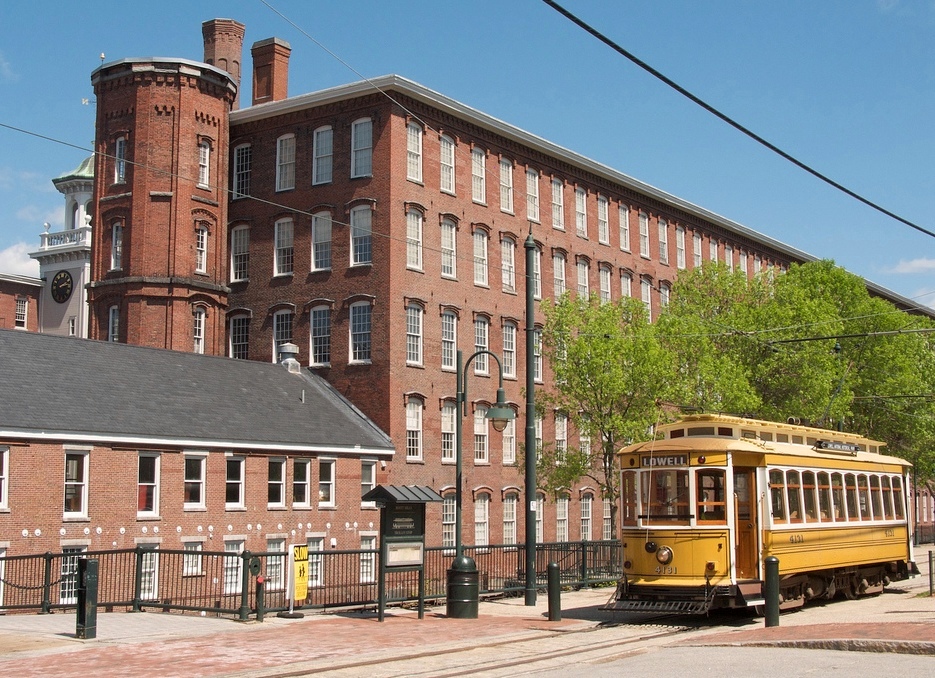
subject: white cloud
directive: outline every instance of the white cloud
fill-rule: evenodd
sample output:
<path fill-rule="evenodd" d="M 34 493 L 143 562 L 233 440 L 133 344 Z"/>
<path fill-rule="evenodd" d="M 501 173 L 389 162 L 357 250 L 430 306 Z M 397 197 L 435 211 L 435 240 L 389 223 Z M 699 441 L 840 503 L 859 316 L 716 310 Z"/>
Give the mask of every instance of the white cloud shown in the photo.
<path fill-rule="evenodd" d="M 0 251 L 0 273 L 38 277 L 39 273 L 39 262 L 27 256 L 30 248 L 24 243 L 20 242 Z"/>
<path fill-rule="evenodd" d="M 0 52 L 0 83 L 10 83 L 18 81 L 19 77 L 14 71 L 11 64 L 7 61 L 2 52 Z"/>
<path fill-rule="evenodd" d="M 927 273 L 935 270 L 935 259 L 927 258 L 917 258 L 910 260 L 902 260 L 894 267 L 887 270 L 888 273 L 901 274 L 910 274 Z"/>

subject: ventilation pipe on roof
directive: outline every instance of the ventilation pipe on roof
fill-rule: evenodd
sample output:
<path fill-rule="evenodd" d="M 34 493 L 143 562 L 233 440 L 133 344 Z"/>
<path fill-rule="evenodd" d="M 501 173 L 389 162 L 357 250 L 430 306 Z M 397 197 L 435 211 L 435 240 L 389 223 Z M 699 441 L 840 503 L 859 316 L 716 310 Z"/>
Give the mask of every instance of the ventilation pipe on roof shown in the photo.
<path fill-rule="evenodd" d="M 292 343 L 285 343 L 279 346 L 279 363 L 286 367 L 290 373 L 297 374 L 301 372 L 301 365 L 296 358 L 299 352 L 298 346 Z"/>

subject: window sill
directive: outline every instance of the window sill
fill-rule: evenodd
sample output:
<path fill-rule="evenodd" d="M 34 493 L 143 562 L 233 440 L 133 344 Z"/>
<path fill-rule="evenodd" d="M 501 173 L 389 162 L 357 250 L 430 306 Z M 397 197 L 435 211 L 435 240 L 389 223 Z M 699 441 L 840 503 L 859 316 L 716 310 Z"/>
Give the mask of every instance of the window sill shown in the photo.
<path fill-rule="evenodd" d="M 243 278 L 241 279 L 231 280 L 230 279 L 229 284 L 234 285 L 232 284 L 249 283 L 249 278 Z"/>
<path fill-rule="evenodd" d="M 186 505 L 182 507 L 184 512 L 206 512 L 207 510 L 206 506 L 200 505 Z"/>
<path fill-rule="evenodd" d="M 486 207 L 487 205 L 486 201 L 472 199 L 472 203 Z"/>
<path fill-rule="evenodd" d="M 359 262 L 351 263 L 350 266 L 351 268 L 372 267 L 373 265 L 372 261 L 369 261 L 365 262 Z"/>
<path fill-rule="evenodd" d="M 360 361 L 349 361 L 348 365 L 355 366 L 368 366 L 372 365 L 372 361 L 370 360 L 364 360 Z"/>
<path fill-rule="evenodd" d="M 410 266 L 407 265 L 406 270 L 412 272 L 424 274 L 425 273 L 424 269 L 420 267 Z"/>
<path fill-rule="evenodd" d="M 425 185 L 422 179 L 420 178 L 407 177 L 407 182 L 415 184 L 424 187 Z"/>
<path fill-rule="evenodd" d="M 280 278 L 290 278 L 294 277 L 294 272 L 288 272 L 284 273 L 278 273 L 273 275 L 273 279 Z"/>
<path fill-rule="evenodd" d="M 267 508 L 268 511 L 286 511 L 288 507 L 284 505 L 280 505 L 279 504 L 275 505 L 268 505 Z"/>
<path fill-rule="evenodd" d="M 457 197 L 455 192 L 450 190 L 443 189 L 439 189 L 442 194 L 448 195 L 453 197 Z"/>
<path fill-rule="evenodd" d="M 77 523 L 90 522 L 90 518 L 88 516 L 80 515 L 72 515 L 64 514 L 62 521 L 68 523 Z"/>
<path fill-rule="evenodd" d="M 247 510 L 246 506 L 240 505 L 225 505 L 225 511 L 230 512 L 246 512 Z"/>
<path fill-rule="evenodd" d="M 145 521 L 161 521 L 162 519 L 161 515 L 148 513 L 142 514 L 138 513 L 136 518 L 138 522 Z"/>
<path fill-rule="evenodd" d="M 413 363 L 407 362 L 406 365 L 408 367 L 418 369 L 425 369 L 424 364 L 420 363 Z"/>
<path fill-rule="evenodd" d="M 336 505 L 332 504 L 319 504 L 318 506 L 318 510 L 331 511 L 336 511 L 337 509 Z"/>
<path fill-rule="evenodd" d="M 406 461 L 407 464 L 416 464 L 425 465 L 425 460 L 421 457 L 416 457 L 408 458 L 407 456 Z"/>

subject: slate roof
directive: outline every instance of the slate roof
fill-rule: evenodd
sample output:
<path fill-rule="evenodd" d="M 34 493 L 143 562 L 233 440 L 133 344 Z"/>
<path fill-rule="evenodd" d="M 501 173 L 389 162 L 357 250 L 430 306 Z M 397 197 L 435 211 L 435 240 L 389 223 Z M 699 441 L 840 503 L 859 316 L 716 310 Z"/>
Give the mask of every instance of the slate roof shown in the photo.
<path fill-rule="evenodd" d="M 4 390 L 0 403 L 0 439 L 28 438 L 147 445 L 177 445 L 193 448 L 200 447 L 393 455 L 392 440 L 325 380 L 303 368 L 299 374 L 290 373 L 283 365 L 202 355 L 10 330 L 0 330 L 0 370 Z"/>

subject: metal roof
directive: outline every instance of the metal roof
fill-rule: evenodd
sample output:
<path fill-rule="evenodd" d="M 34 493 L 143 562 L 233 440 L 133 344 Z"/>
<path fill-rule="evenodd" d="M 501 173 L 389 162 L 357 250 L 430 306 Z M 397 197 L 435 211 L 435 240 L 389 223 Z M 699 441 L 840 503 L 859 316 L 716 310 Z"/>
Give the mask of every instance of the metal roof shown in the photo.
<path fill-rule="evenodd" d="M 435 490 L 428 486 L 408 485 L 392 485 L 386 486 L 380 485 L 367 492 L 362 498 L 363 501 L 372 501 L 383 504 L 392 503 L 419 503 L 438 502 L 444 500 Z"/>

